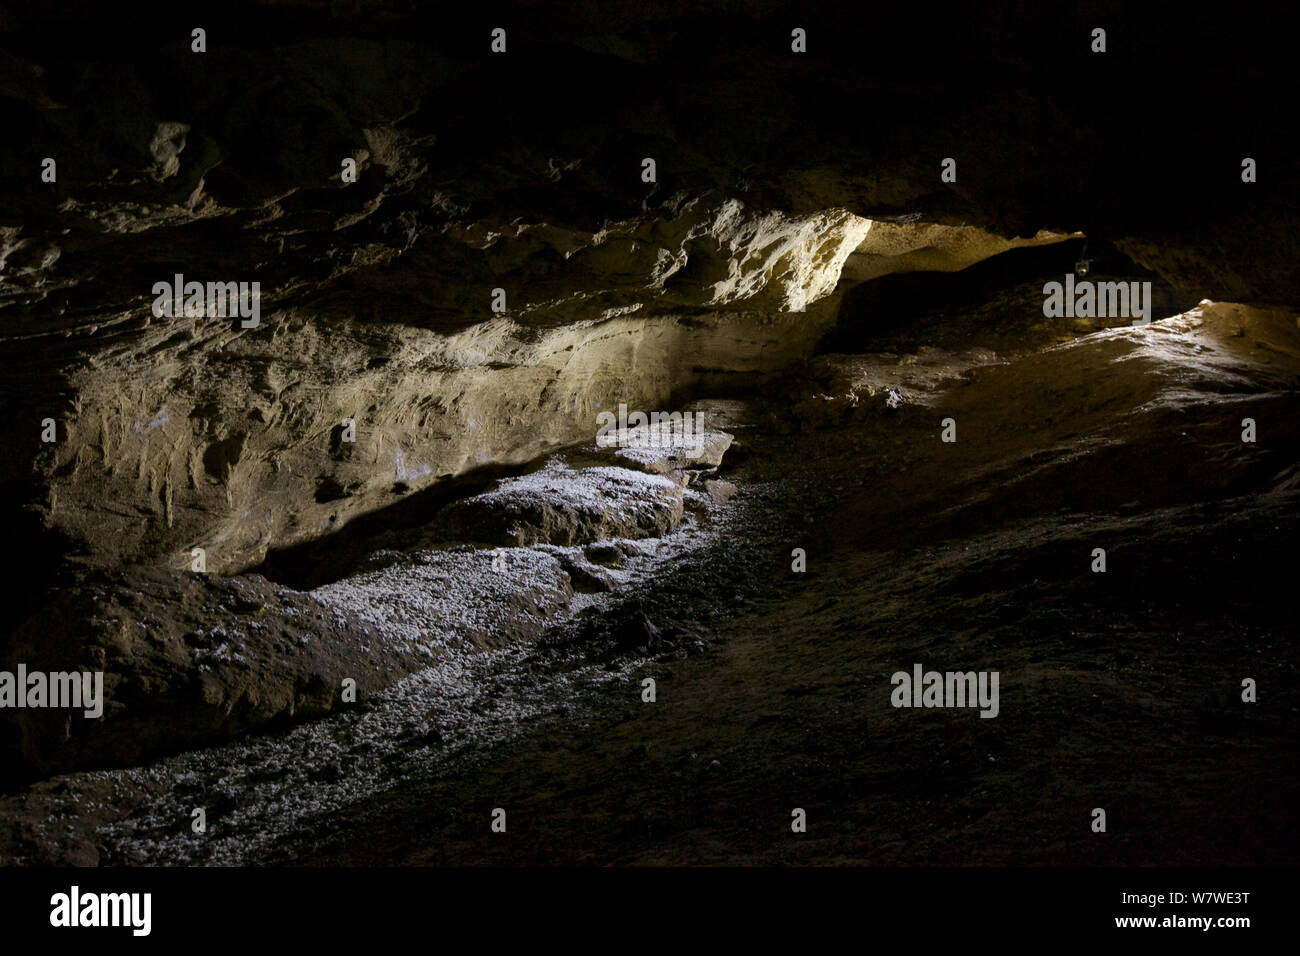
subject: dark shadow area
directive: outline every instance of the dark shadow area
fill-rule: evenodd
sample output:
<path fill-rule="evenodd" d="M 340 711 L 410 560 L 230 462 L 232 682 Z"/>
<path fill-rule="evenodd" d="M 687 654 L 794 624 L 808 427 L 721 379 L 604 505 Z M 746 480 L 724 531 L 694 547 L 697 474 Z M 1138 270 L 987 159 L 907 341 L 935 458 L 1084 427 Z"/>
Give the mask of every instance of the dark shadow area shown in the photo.
<path fill-rule="evenodd" d="M 378 547 L 393 547 L 393 540 L 428 524 L 444 506 L 458 499 L 483 492 L 498 480 L 528 473 L 541 467 L 545 460 L 543 456 L 522 465 L 480 467 L 455 477 L 446 477 L 428 488 L 411 494 L 388 506 L 358 517 L 337 531 L 309 542 L 271 551 L 262 563 L 246 570 L 297 590 L 310 590 L 349 576 L 361 560 Z"/>
<path fill-rule="evenodd" d="M 75 557 L 76 547 L 66 534 L 46 526 L 39 509 L 45 490 L 34 480 L 15 480 L 0 486 L 0 499 L 10 503 L 5 519 L 5 528 L 15 546 L 21 550 L 21 560 L 15 560 L 6 569 L 3 585 L 0 590 L 6 610 L 0 629 L 0 636 L 6 636 L 28 617 L 56 598 L 65 581 L 69 557 Z M 0 641 L 0 654 L 5 649 Z"/>
<path fill-rule="evenodd" d="M 836 326 L 819 341 L 815 354 L 854 353 L 945 345 L 947 339 L 968 338 L 975 327 L 968 320 L 984 318 L 975 307 L 999 303 L 999 295 L 1010 293 L 1019 301 L 1006 303 L 1002 318 L 1021 318 L 1020 326 L 1042 321 L 1042 312 L 1033 310 L 1042 304 L 1041 284 L 1051 281 L 1063 282 L 1065 274 L 1074 272 L 1081 257 L 1089 262 L 1086 281 L 1151 281 L 1153 321 L 1196 306 L 1200 297 L 1179 292 L 1157 274 L 1139 266 L 1108 242 L 1079 238 L 1050 245 L 1010 250 L 956 272 L 925 271 L 893 274 L 856 284 L 844 294 Z M 965 327 L 953 320 L 968 319 Z"/>

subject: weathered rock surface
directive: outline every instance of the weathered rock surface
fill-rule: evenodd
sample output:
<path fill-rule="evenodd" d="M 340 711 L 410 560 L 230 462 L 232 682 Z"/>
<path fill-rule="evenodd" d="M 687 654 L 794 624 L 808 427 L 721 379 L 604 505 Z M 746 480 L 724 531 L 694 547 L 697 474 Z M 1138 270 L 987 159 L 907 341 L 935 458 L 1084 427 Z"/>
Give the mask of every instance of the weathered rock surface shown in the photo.
<path fill-rule="evenodd" d="M 4 657 L 4 669 L 12 672 L 20 662 L 31 672 L 103 671 L 103 716 L 87 719 L 79 709 L 6 709 L 0 712 L 5 767 L 19 777 L 76 766 L 121 765 L 187 746 L 199 746 L 271 724 L 320 716 L 342 706 L 343 679 L 355 680 L 358 701 L 428 660 L 417 648 L 400 645 L 357 618 L 350 609 L 329 607 L 309 596 L 273 585 L 256 574 L 228 579 L 139 567 L 128 572 L 86 573 L 63 591 L 59 601 L 26 622 L 14 635 Z"/>
<path fill-rule="evenodd" d="M 689 471 L 714 469 L 719 466 L 733 439 L 731 435 L 724 432 L 694 428 L 685 428 L 681 421 L 673 420 L 661 426 L 644 426 L 614 430 L 607 436 L 618 460 L 652 474 L 669 476 L 683 484 L 689 483 Z"/>
<path fill-rule="evenodd" d="M 499 556 L 488 550 L 462 546 L 443 551 L 415 551 L 381 567 L 315 590 L 312 596 L 341 614 L 349 611 L 381 632 L 406 655 L 423 658 L 426 664 L 450 651 L 484 650 L 535 639 L 549 622 L 566 610 L 574 589 L 559 560 L 542 552 L 519 547 Z"/>
<path fill-rule="evenodd" d="M 574 470 L 555 458 L 542 469 L 529 475 L 502 481 L 495 490 L 451 504 L 435 523 L 435 533 L 454 539 L 515 546 L 535 544 L 580 545 L 612 538 L 635 538 L 664 535 L 677 527 L 683 517 L 683 486 L 665 477 L 617 467 L 592 467 Z"/>
<path fill-rule="evenodd" d="M 0 58 L 0 289 L 0 394 L 11 426 L 0 431 L 0 515 L 25 550 L 10 576 L 0 652 L 66 661 L 114 659 L 123 673 L 102 743 L 27 717 L 12 746 L 56 760 L 145 753 L 162 730 L 122 731 L 154 707 L 177 716 L 175 739 L 197 740 L 328 708 L 325 691 L 345 668 L 367 666 L 379 682 L 450 637 L 422 620 L 458 558 L 379 557 L 361 591 L 411 623 L 399 646 L 380 650 L 364 623 L 344 619 L 318 658 L 269 645 L 239 652 L 282 676 L 249 678 L 236 659 L 207 663 L 183 648 L 187 627 L 239 626 L 185 569 L 200 547 L 212 572 L 233 575 L 481 465 L 521 465 L 594 435 L 598 411 L 612 407 L 673 408 L 695 396 L 791 384 L 779 426 L 834 425 L 877 405 L 920 404 L 957 368 L 993 362 L 955 350 L 878 349 L 872 359 L 815 358 L 831 332 L 871 333 L 897 319 L 893 300 L 873 293 L 893 278 L 957 274 L 1002 253 L 1072 251 L 1079 235 L 1110 243 L 1185 297 L 1291 306 L 1300 303 L 1298 159 L 1265 91 L 1290 87 L 1288 33 L 1223 31 L 1217 11 L 1144 7 L 1104 60 L 1088 55 L 1085 28 L 1042 10 L 955 11 L 937 31 L 928 7 L 875 10 L 866 34 L 858 2 L 795 10 L 774 1 L 693 0 L 670 12 L 627 0 L 570 8 L 526 1 L 514 12 L 508 56 L 489 56 L 479 10 L 418 9 L 402 0 L 348 3 L 235 2 L 211 13 L 208 52 L 190 52 L 191 14 L 181 8 L 127 22 L 110 4 L 76 4 L 78 38 L 52 6 L 0 10 L 8 50 Z M 587 474 L 580 495 L 539 473 L 448 510 L 437 528 L 464 541 L 572 545 L 667 532 L 681 522 L 686 481 L 728 449 L 717 440 L 703 456 L 634 455 L 636 468 Z M 260 282 L 256 328 L 228 315 L 154 315 L 152 286 L 181 273 L 187 280 Z M 563 603 L 571 573 L 555 555 L 539 560 L 534 606 L 464 624 L 470 645 L 487 646 L 493 626 L 531 630 Z M 812 39 L 808 55 L 791 55 L 788 40 L 795 12 Z M 125 579 L 69 578 L 84 569 L 132 569 Z M 1259 182 L 1241 181 L 1243 155 L 1259 159 Z M 1008 312 L 996 301 L 977 320 L 993 328 Z M 159 643 L 139 627 L 152 614 L 165 623 Z M 942 158 L 956 158 L 957 181 L 939 179 Z M 657 161 L 656 181 L 641 180 L 643 157 Z M 40 178 L 46 158 L 58 161 L 56 181 Z M 341 179 L 343 161 L 356 162 L 356 182 Z M 573 564 L 587 588 L 604 579 Z M 1042 327 L 1045 340 L 1083 330 Z M 1212 50 L 1185 69 L 1186 51 Z M 146 594 L 137 608 L 120 587 Z"/>
<path fill-rule="evenodd" d="M 863 57 L 853 3 L 800 12 L 816 40 L 807 57 L 788 53 L 789 10 L 694 2 L 671 17 L 629 2 L 565 11 L 526 3 L 515 13 L 511 54 L 487 58 L 478 19 L 384 1 L 354 12 L 342 4 L 237 4 L 215 21 L 208 53 L 189 52 L 190 22 L 178 12 L 126 28 L 94 5 L 79 10 L 83 27 L 104 42 L 70 49 L 53 11 L 8 11 L 13 52 L 0 65 L 7 139 L 0 221 L 2 396 L 17 424 L 1 438 L 0 475 L 14 519 L 43 541 L 38 581 L 69 545 L 97 567 L 129 562 L 181 568 L 196 545 L 225 574 L 257 565 L 269 550 L 320 537 L 408 491 L 486 463 L 523 462 L 588 434 L 598 406 L 667 407 L 672 395 L 760 381 L 801 361 L 837 316 L 836 287 L 904 271 L 957 269 L 1009 249 L 1082 233 L 1107 238 L 1196 297 L 1297 301 L 1294 151 L 1273 149 L 1257 184 L 1240 182 L 1238 151 L 1268 152 L 1280 133 L 1258 102 L 1259 74 L 1156 67 L 1204 32 L 1227 44 L 1210 13 L 1139 13 L 1126 39 L 1137 48 L 1103 72 L 1085 54 L 1061 67 L 1063 52 L 1079 46 L 1048 14 L 1023 11 L 1016 18 L 960 12 L 937 33 L 922 13 L 893 9 L 872 27 L 895 40 Z M 197 281 L 260 281 L 261 326 L 213 317 L 159 318 L 150 314 L 151 285 L 179 273 Z M 1175 149 L 1192 129 L 1210 129 L 1232 147 Z M 927 36 L 924 73 L 918 76 L 910 37 Z M 937 176 L 943 156 L 959 161 L 956 183 Z M 38 443 L 44 418 L 57 421 L 58 443 Z M 641 182 L 640 159 L 656 158 L 658 182 Z M 59 161 L 57 182 L 39 181 L 44 157 Z M 246 14 L 256 19 L 256 43 L 235 27 Z M 357 161 L 358 181 L 341 181 L 342 159 Z M 490 311 L 495 288 L 506 292 L 505 316 Z M 1163 138 L 1172 151 L 1130 149 Z M 1239 57 L 1266 73 L 1268 56 Z"/>
<path fill-rule="evenodd" d="M 715 505 L 723 505 L 738 491 L 737 487 L 734 483 L 724 480 L 712 479 L 704 482 L 705 491 Z"/>

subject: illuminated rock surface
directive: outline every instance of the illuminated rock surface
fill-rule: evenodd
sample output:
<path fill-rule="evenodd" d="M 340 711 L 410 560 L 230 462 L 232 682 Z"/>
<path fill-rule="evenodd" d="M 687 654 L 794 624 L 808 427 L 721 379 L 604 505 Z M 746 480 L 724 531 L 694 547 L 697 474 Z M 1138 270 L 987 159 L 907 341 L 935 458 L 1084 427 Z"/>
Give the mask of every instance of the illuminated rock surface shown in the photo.
<path fill-rule="evenodd" d="M 5 9 L 0 108 L 7 130 L 0 181 L 0 510 L 12 536 L 0 664 L 106 671 L 106 718 L 90 727 L 44 711 L 0 714 L 0 749 L 12 784 L 0 801 L 0 860 L 100 862 L 515 862 L 424 814 L 479 799 L 465 767 L 491 761 L 539 821 L 527 862 L 963 862 L 960 846 L 998 863 L 1296 862 L 1294 840 L 1267 842 L 1259 817 L 1294 835 L 1295 672 L 1289 592 L 1300 464 L 1300 240 L 1296 159 L 1269 99 L 1286 40 L 1224 31 L 1208 12 L 1137 12 L 1104 72 L 1049 12 L 879 12 L 859 31 L 860 4 L 806 10 L 810 54 L 787 53 L 791 14 L 775 3 L 688 2 L 671 14 L 647 3 L 519 4 L 508 55 L 491 58 L 478 14 L 379 0 L 353 16 L 339 3 L 236 3 L 211 19 L 209 52 L 191 55 L 184 11 L 128 24 L 89 3 L 71 40 L 50 13 Z M 995 726 L 902 725 L 888 705 L 888 673 L 939 656 L 1002 669 L 1006 699 Z M 1042 290 L 1083 261 L 1094 279 L 1151 282 L 1155 323 L 1045 316 Z M 1112 780 L 1147 839 L 1106 852 L 1065 834 L 1058 816 L 1100 776 Z M 708 412 L 703 443 L 645 447 L 634 430 L 597 449 L 598 415 L 618 409 Z M 258 317 L 156 314 L 154 283 L 259 282 Z M 797 850 L 766 843 L 743 822 L 816 801 L 827 827 Z M 168 815 L 185 804 L 212 806 L 213 838 L 196 839 Z M 1243 675 L 1269 682 L 1255 711 L 1231 706 Z M 1214 834 L 1181 839 L 1192 821 L 1246 804 Z M 639 711 L 639 680 L 653 673 L 673 692 Z M 1219 47 L 1187 69 L 1173 66 L 1210 33 Z M 1108 549 L 1107 574 L 1087 571 L 1092 548 Z M 1244 155 L 1259 157 L 1259 182 L 1241 182 Z M 58 159 L 57 183 L 39 181 L 43 158 Z"/>

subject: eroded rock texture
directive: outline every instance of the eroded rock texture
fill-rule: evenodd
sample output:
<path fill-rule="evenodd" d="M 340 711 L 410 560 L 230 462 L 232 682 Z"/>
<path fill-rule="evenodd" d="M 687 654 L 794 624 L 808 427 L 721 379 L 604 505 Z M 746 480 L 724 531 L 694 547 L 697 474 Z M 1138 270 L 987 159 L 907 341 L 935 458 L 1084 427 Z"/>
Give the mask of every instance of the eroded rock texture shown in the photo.
<path fill-rule="evenodd" d="M 1004 253 L 1036 254 L 1063 274 L 1090 241 L 1118 251 L 1166 292 L 1171 314 L 1204 298 L 1284 308 L 1300 302 L 1294 155 L 1265 99 L 1281 58 L 1262 29 L 1245 39 L 1208 13 L 1169 4 L 1127 13 L 1103 60 L 1088 52 L 1088 30 L 1109 8 L 1071 19 L 1028 8 L 1004 14 L 891 10 L 865 28 L 857 3 L 793 10 L 774 2 L 518 4 L 503 12 L 380 2 L 234 3 L 131 20 L 97 2 L 79 5 L 75 36 L 54 11 L 5 9 L 0 111 L 6 130 L 0 206 L 0 390 L 8 415 L 0 449 L 0 504 L 14 533 L 9 660 L 53 636 L 68 667 L 120 656 L 161 661 L 189 640 L 178 623 L 149 642 L 116 624 L 117 584 L 86 585 L 57 613 L 46 606 L 79 574 L 146 568 L 158 603 L 190 600 L 195 548 L 215 575 L 235 575 L 479 469 L 520 466 L 593 435 L 597 414 L 620 405 L 666 410 L 703 395 L 762 390 L 781 379 L 801 428 L 844 421 L 866 404 L 891 408 L 970 368 L 994 362 L 992 353 L 923 353 L 910 377 L 818 358 L 889 317 L 910 273 L 960 274 Z M 461 542 L 571 546 L 672 530 L 684 516 L 688 463 L 660 462 L 663 478 L 606 470 L 591 499 L 564 508 L 521 492 L 538 472 L 448 509 L 441 530 Z M 284 679 L 271 689 L 191 673 L 193 738 L 329 708 L 311 688 L 335 681 L 361 639 L 393 674 L 413 664 L 389 660 L 343 601 L 329 652 L 274 664 Z M 153 285 L 185 281 L 260 283 L 259 325 L 231 316 L 155 314 Z M 539 620 L 573 591 L 558 559 L 538 557 Z M 151 664 L 137 668 L 119 703 L 148 688 Z M 160 686 L 162 696 L 200 661 L 193 653 Z M 508 52 L 490 53 L 490 28 L 508 28 Z M 808 30 L 809 53 L 789 51 L 793 26 Z M 1242 156 L 1258 160 L 1258 183 L 1241 182 Z M 191 52 L 193 27 L 206 29 L 207 52 Z M 939 179 L 944 157 L 957 160 L 956 182 Z M 56 160 L 57 181 L 41 180 L 44 158 Z M 656 181 L 643 180 L 643 158 L 655 159 Z M 49 418 L 58 440 L 41 442 Z"/>

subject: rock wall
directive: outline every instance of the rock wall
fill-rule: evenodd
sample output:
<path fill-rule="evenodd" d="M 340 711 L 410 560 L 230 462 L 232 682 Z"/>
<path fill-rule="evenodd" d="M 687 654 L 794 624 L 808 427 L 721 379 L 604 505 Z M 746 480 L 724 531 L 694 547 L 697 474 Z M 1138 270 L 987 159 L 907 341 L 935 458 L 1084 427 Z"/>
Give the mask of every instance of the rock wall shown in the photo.
<path fill-rule="evenodd" d="M 23 606 L 66 564 L 186 566 L 199 546 L 216 572 L 249 567 L 271 550 L 322 535 L 411 491 L 484 464 L 519 462 L 590 433 L 596 412 L 620 401 L 667 408 L 693 393 L 757 382 L 802 361 L 836 317 L 844 287 L 902 271 L 959 269 L 1007 249 L 1081 233 L 1111 242 L 1191 296 L 1287 304 L 1299 300 L 1294 156 L 1265 102 L 1280 59 L 1221 28 L 1214 14 L 1155 4 L 1133 14 L 1104 61 L 1088 53 L 1085 26 L 1044 12 L 881 10 L 869 38 L 851 30 L 856 4 L 806 8 L 698 0 L 664 11 L 633 3 L 566 6 L 526 2 L 510 9 L 507 53 L 491 53 L 488 10 L 422 10 L 396 0 L 350 4 L 264 0 L 131 20 L 93 3 L 76 4 L 77 38 L 62 29 L 66 10 L 6 9 L 7 51 L 0 59 L 0 117 L 9 131 L 0 168 L 0 393 L 14 425 L 0 434 L 0 500 L 31 552 L 10 585 Z M 153 285 L 178 275 L 195 282 L 259 282 L 260 325 L 246 329 L 238 317 L 155 315 Z M 1190 71 L 1169 65 L 1210 34 L 1229 56 L 1204 58 Z M 808 54 L 790 50 L 791 25 L 808 30 Z M 1241 182 L 1242 156 L 1259 161 L 1258 182 Z M 955 159 L 956 180 L 940 178 L 943 159 Z M 202 53 L 191 45 L 195 26 L 207 30 Z M 50 418 L 58 440 L 40 441 Z"/>

